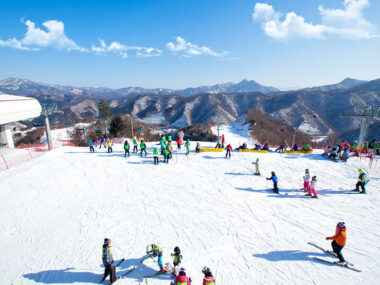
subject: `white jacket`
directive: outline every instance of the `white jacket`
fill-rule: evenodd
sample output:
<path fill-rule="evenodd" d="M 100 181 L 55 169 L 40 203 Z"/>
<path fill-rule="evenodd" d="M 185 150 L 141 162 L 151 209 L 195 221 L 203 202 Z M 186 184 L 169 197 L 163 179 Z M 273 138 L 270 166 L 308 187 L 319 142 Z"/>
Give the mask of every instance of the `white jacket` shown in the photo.
<path fill-rule="evenodd" d="M 306 173 L 304 177 L 303 177 L 305 182 L 310 182 L 310 174 L 308 173 Z"/>

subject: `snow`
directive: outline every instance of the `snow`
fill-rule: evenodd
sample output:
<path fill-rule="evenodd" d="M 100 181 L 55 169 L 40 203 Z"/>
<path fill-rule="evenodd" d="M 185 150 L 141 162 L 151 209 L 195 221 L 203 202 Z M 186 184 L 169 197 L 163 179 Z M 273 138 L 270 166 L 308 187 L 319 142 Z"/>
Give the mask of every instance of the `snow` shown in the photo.
<path fill-rule="evenodd" d="M 380 252 L 379 239 L 380 213 L 379 172 L 366 168 L 364 163 L 353 158 L 346 163 L 337 163 L 324 159 L 320 154 L 304 155 L 233 153 L 232 159 L 225 160 L 224 153 L 191 153 L 188 159 L 183 152 L 175 154 L 169 164 L 153 165 L 152 150 L 156 143 L 148 143 L 149 156 L 145 158 L 135 155 L 123 158 L 122 145 L 115 145 L 113 154 L 107 154 L 103 148 L 91 154 L 87 148 L 61 147 L 16 168 L 0 172 L 0 261 L 3 265 L 0 276 L 0 284 L 56 284 L 62 283 L 93 284 L 99 282 L 103 273 L 101 262 L 101 248 L 104 237 L 112 238 L 115 259 L 123 257 L 127 259 L 117 271 L 121 275 L 131 264 L 139 267 L 118 284 L 138 284 L 137 273 L 143 276 L 155 272 L 157 265 L 151 260 L 140 263 L 147 244 L 156 243 L 164 247 L 164 262 L 171 261 L 170 254 L 175 246 L 180 246 L 184 257 L 182 265 L 193 279 L 193 284 L 201 284 L 203 265 L 209 266 L 220 284 L 377 284 L 380 271 Z M 328 249 L 330 244 L 324 237 L 334 235 L 336 223 L 341 220 L 346 221 L 348 241 L 343 251 L 344 257 L 363 271 L 359 273 L 347 269 L 310 261 L 312 256 L 331 258 L 306 243 L 312 241 Z M 309 199 L 297 190 L 301 187 L 304 168 L 309 168 L 312 175 L 317 175 L 319 199 Z M 358 167 L 364 167 L 372 180 L 367 186 L 368 195 L 350 194 L 357 179 Z M 239 135 L 234 127 L 222 127 L 227 141 L 235 147 L 247 139 Z M 266 190 L 272 185 L 264 178 L 273 170 L 278 174 L 281 196 Z M 169 284 L 169 276 L 163 275 L 157 278 L 148 279 L 148 284 Z M 252 161 L 260 158 L 262 177 L 254 176 Z M 201 143 L 202 146 L 214 146 L 214 143 Z M 191 149 L 195 148 L 195 142 L 191 142 Z"/>
<path fill-rule="evenodd" d="M 142 118 L 142 122 L 146 123 L 147 124 L 166 124 L 167 122 L 164 116 L 164 112 L 162 110 L 161 112 L 157 112 L 150 115 L 149 115 L 143 119 Z"/>

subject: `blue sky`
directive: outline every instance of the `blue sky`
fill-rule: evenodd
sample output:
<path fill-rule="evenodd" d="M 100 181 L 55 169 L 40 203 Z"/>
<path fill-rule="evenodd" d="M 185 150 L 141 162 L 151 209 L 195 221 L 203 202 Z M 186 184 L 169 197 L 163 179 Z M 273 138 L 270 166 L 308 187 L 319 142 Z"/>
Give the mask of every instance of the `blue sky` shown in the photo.
<path fill-rule="evenodd" d="M 43 82 L 81 86 L 125 87 L 129 86 L 179 88 L 251 79 L 263 84 L 283 88 L 313 86 L 337 82 L 347 77 L 369 80 L 380 77 L 380 16 L 380 1 L 370 0 L 264 0 L 260 1 L 242 0 L 89 0 L 20 1 L 15 0 L 0 0 L 0 78 L 19 77 Z"/>

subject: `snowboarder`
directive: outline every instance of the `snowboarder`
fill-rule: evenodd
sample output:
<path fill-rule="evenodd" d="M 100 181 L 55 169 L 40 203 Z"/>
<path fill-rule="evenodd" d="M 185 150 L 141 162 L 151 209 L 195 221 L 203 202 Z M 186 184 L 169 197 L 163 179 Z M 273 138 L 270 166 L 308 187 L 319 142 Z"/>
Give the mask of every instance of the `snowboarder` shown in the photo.
<path fill-rule="evenodd" d="M 200 143 L 197 143 L 196 146 L 195 151 L 196 153 L 200 152 Z"/>
<path fill-rule="evenodd" d="M 188 138 L 185 143 L 186 151 L 186 155 L 188 155 L 190 151 L 190 143 Z"/>
<path fill-rule="evenodd" d="M 174 253 L 170 255 L 173 256 L 173 262 L 174 268 L 173 272 L 174 276 L 178 276 L 179 271 L 178 267 L 180 264 L 182 260 L 183 256 L 182 256 L 180 248 L 177 245 L 174 249 Z"/>
<path fill-rule="evenodd" d="M 346 230 L 345 223 L 343 222 L 338 222 L 336 229 L 335 235 L 330 237 L 326 237 L 326 240 L 333 240 L 331 244 L 334 252 L 336 253 L 339 259 L 339 260 L 338 264 L 342 264 L 342 265 L 346 263 L 344 258 L 341 252 L 345 245 L 346 241 Z"/>
<path fill-rule="evenodd" d="M 145 157 L 147 156 L 146 147 L 146 145 L 143 139 L 142 139 L 140 143 L 141 155 L 142 158 L 143 156 L 143 152 L 145 153 Z"/>
<path fill-rule="evenodd" d="M 111 240 L 107 238 L 105 238 L 102 250 L 102 256 L 103 264 L 105 267 L 104 275 L 102 280 L 101 283 L 110 275 L 110 282 L 111 284 L 115 282 L 117 278 L 116 277 L 116 267 L 115 267 L 112 253 L 111 244 Z"/>
<path fill-rule="evenodd" d="M 306 169 L 305 171 L 305 175 L 303 177 L 304 181 L 303 188 L 304 191 L 309 191 L 309 187 L 310 179 L 309 169 Z"/>
<path fill-rule="evenodd" d="M 113 152 L 112 148 L 113 144 L 112 140 L 109 138 L 107 142 L 108 149 L 108 153 L 112 153 Z"/>
<path fill-rule="evenodd" d="M 133 153 L 137 153 L 138 152 L 138 148 L 136 136 L 134 136 L 133 140 L 133 144 L 134 148 L 133 149 Z"/>
<path fill-rule="evenodd" d="M 318 198 L 318 197 L 317 193 L 315 189 L 317 180 L 315 175 L 314 177 L 313 175 L 310 185 L 309 184 L 307 191 L 308 189 L 308 194 L 305 195 L 307 196 L 311 196 L 311 198 Z"/>
<path fill-rule="evenodd" d="M 209 268 L 205 266 L 204 266 L 202 270 L 202 272 L 204 275 L 203 284 L 201 285 L 215 285 L 215 279 L 212 274 Z"/>
<path fill-rule="evenodd" d="M 360 169 L 358 170 L 359 174 L 358 181 L 356 185 L 356 189 L 355 187 L 354 191 L 358 191 L 361 193 L 366 194 L 365 186 L 367 178 L 366 175 L 362 169 Z M 362 191 L 360 192 L 359 187 L 360 186 Z"/>
<path fill-rule="evenodd" d="M 224 157 L 228 158 L 227 157 L 231 158 L 231 154 L 232 148 L 231 144 L 228 144 L 225 149 L 226 151 L 226 156 Z"/>
<path fill-rule="evenodd" d="M 158 149 L 156 146 L 153 151 L 154 160 L 154 164 L 157 164 L 158 166 L 159 162 L 158 154 L 159 156 Z"/>
<path fill-rule="evenodd" d="M 274 193 L 279 194 L 278 185 L 277 187 L 278 182 L 278 178 L 275 173 L 275 172 L 272 171 L 271 173 L 271 177 L 265 179 L 270 180 L 274 181 L 273 182 L 273 187 Z"/>
<path fill-rule="evenodd" d="M 90 138 L 88 141 L 89 149 L 90 147 L 90 152 L 94 152 L 94 149 L 93 142 Z"/>
<path fill-rule="evenodd" d="M 126 158 L 128 154 L 128 158 L 130 155 L 130 151 L 129 153 L 130 146 L 128 140 L 125 140 L 124 147 L 125 152 L 125 156 Z"/>
<path fill-rule="evenodd" d="M 160 271 L 164 271 L 164 269 L 162 259 L 163 252 L 161 248 L 158 245 L 154 244 L 150 244 L 152 245 L 148 245 L 147 248 L 146 253 L 152 255 L 152 257 L 157 257 L 157 262 L 160 268 Z"/>
<path fill-rule="evenodd" d="M 185 268 L 182 267 L 179 272 L 178 276 L 175 279 L 174 285 L 191 285 L 191 279 L 186 276 Z"/>
<path fill-rule="evenodd" d="M 259 157 L 258 159 L 257 157 L 256 162 L 253 162 L 251 163 L 255 165 L 255 175 L 260 175 L 259 166 Z"/>

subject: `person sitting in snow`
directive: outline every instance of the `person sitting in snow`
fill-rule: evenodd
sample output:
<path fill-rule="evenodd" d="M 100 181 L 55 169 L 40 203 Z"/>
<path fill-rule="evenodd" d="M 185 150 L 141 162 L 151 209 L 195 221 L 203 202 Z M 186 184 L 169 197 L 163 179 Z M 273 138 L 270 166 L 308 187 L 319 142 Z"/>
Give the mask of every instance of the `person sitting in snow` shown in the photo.
<path fill-rule="evenodd" d="M 271 177 L 265 179 L 270 180 L 274 181 L 273 182 L 273 187 L 274 193 L 279 194 L 278 185 L 277 186 L 278 182 L 278 179 L 274 171 L 271 172 Z"/>
<path fill-rule="evenodd" d="M 256 162 L 253 162 L 251 163 L 255 165 L 255 175 L 260 175 L 259 166 L 259 157 L 258 159 L 257 157 Z"/>
<path fill-rule="evenodd" d="M 153 257 L 157 257 L 157 264 L 159 265 L 160 271 L 164 271 L 164 269 L 162 259 L 163 252 L 161 248 L 157 245 L 155 244 L 151 244 L 147 246 L 146 253 L 152 256 Z"/>
<path fill-rule="evenodd" d="M 349 153 L 347 148 L 345 148 L 343 153 L 341 157 L 342 160 L 346 161 L 349 157 Z"/>
<path fill-rule="evenodd" d="M 269 150 L 269 145 L 266 143 L 262 149 L 265 150 Z"/>
<path fill-rule="evenodd" d="M 275 152 L 282 152 L 283 153 L 286 149 L 285 145 L 281 144 L 280 147 L 275 150 Z"/>
<path fill-rule="evenodd" d="M 308 188 L 308 194 L 304 195 L 307 196 L 311 196 L 311 198 L 318 198 L 318 197 L 317 193 L 315 189 L 317 180 L 315 175 L 314 177 L 313 175 L 312 180 Z"/>
<path fill-rule="evenodd" d="M 259 144 L 255 144 L 255 146 L 254 150 L 261 150 L 261 146 Z"/>
<path fill-rule="evenodd" d="M 304 151 L 310 151 L 311 149 L 309 144 L 305 144 L 303 148 L 301 149 Z"/>
<path fill-rule="evenodd" d="M 221 137 L 219 137 L 217 141 L 217 143 L 215 147 L 215 149 L 217 149 L 222 148 Z"/>
<path fill-rule="evenodd" d="M 298 148 L 298 144 L 294 144 L 294 145 L 291 150 L 292 151 L 298 151 L 299 147 Z"/>
<path fill-rule="evenodd" d="M 336 160 L 337 155 L 337 151 L 335 147 L 333 148 L 329 151 L 328 159 L 329 158 L 330 158 L 334 160 Z"/>
<path fill-rule="evenodd" d="M 328 237 L 326 237 L 326 240 L 333 240 L 331 244 L 334 252 L 336 253 L 338 258 L 339 258 L 339 264 L 344 264 L 346 263 L 344 258 L 341 252 L 344 247 L 346 243 L 346 230 L 345 223 L 343 222 L 339 222 L 336 227 L 336 231 L 334 236 Z"/>
<path fill-rule="evenodd" d="M 202 285 L 215 285 L 216 280 L 215 279 L 212 274 L 209 268 L 205 266 L 204 266 L 202 270 L 202 272 L 204 275 L 204 277 Z"/>

